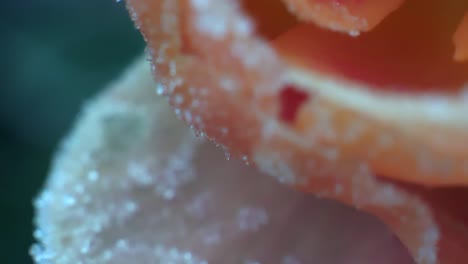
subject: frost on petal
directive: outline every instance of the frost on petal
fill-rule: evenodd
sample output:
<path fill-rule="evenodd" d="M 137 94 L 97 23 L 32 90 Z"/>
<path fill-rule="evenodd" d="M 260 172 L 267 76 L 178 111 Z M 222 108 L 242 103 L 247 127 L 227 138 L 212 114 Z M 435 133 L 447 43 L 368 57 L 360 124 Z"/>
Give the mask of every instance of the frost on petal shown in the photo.
<path fill-rule="evenodd" d="M 115 263 L 119 264 L 134 263 L 192 264 L 213 263 L 294 263 L 376 263 L 410 263 L 408 256 L 391 233 L 373 218 L 330 201 L 320 200 L 278 184 L 271 178 L 260 175 L 242 161 L 226 160 L 221 150 L 196 138 L 172 113 L 166 102 L 155 94 L 147 63 L 142 59 L 119 80 L 86 107 L 73 130 L 62 145 L 53 164 L 46 186 L 36 201 L 36 243 L 30 251 L 37 264 Z M 389 255 L 383 261 L 381 254 Z"/>

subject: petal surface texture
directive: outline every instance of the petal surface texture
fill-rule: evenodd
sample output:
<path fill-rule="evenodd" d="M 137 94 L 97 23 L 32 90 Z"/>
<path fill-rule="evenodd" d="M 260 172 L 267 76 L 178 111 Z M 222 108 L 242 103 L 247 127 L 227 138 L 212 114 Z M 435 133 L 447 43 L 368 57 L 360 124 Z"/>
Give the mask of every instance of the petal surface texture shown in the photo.
<path fill-rule="evenodd" d="M 37 264 L 112 264 L 140 263 L 145 264 L 263 263 L 282 264 L 311 263 L 341 264 L 345 263 L 373 264 L 412 263 L 409 255 L 388 228 L 371 216 L 329 200 L 320 199 L 287 187 L 245 165 L 242 161 L 226 160 L 222 150 L 199 138 L 176 118 L 166 101 L 154 93 L 148 62 L 142 58 L 125 76 L 88 105 L 64 143 L 53 165 L 48 183 L 36 203 L 38 228 L 36 235 L 40 243 L 31 249 Z"/>

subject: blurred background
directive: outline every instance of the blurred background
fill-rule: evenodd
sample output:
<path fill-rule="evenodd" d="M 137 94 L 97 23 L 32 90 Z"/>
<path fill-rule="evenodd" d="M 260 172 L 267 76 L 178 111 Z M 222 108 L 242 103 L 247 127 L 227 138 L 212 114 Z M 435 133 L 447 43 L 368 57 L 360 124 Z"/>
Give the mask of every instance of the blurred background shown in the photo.
<path fill-rule="evenodd" d="M 82 0 L 78 1 L 48 0 L 1 0 L 0 5 L 0 55 L 0 206 L 0 263 L 13 264 L 33 263 L 28 252 L 33 240 L 33 200 L 40 190 L 46 178 L 51 159 L 58 144 L 70 128 L 83 103 L 118 75 L 144 48 L 144 43 L 129 18 L 123 2 L 112 0 Z"/>

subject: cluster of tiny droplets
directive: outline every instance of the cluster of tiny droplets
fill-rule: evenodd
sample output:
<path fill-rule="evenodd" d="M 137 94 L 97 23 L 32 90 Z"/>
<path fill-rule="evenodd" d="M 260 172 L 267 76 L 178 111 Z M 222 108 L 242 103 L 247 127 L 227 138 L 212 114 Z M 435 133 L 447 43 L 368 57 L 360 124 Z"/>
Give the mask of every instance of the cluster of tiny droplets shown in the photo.
<path fill-rule="evenodd" d="M 260 169 L 271 175 L 279 176 L 280 182 L 297 183 L 297 179 L 293 170 L 288 166 L 288 162 L 284 160 L 284 153 L 275 153 L 279 157 L 274 159 L 274 153 L 255 153 L 255 160 Z M 331 114 L 327 116 L 322 110 L 320 113 L 319 120 L 314 128 L 313 134 L 324 135 L 335 140 L 340 140 L 351 142 L 359 137 L 359 133 L 366 133 L 366 124 L 359 124 L 359 119 L 349 129 L 344 131 L 347 135 L 341 135 L 336 132 L 341 130 L 335 128 L 331 119 L 333 115 Z M 380 153 L 393 146 L 393 139 L 391 134 L 383 134 L 375 136 L 375 143 L 368 149 L 368 158 L 376 158 Z M 383 193 L 375 196 L 371 201 L 385 206 L 396 206 L 402 204 L 401 198 L 392 186 L 388 186 Z M 322 147 L 316 149 L 316 153 L 329 161 L 332 165 L 339 161 L 340 157 L 339 150 L 334 146 L 324 148 Z M 204 30 L 211 33 L 215 37 L 222 37 L 228 31 L 225 27 L 221 28 L 211 28 L 205 23 L 201 23 L 200 30 Z M 245 54 L 247 53 L 242 46 L 233 45 L 233 53 Z M 439 164 L 437 168 L 446 172 L 452 166 L 445 164 Z M 361 165 L 365 166 L 365 161 L 362 161 L 362 165 L 359 161 L 354 170 L 348 172 L 362 173 L 358 169 Z M 200 4 L 203 9 L 209 6 L 209 1 L 193 1 Z M 343 192 L 343 185 L 337 185 L 334 191 L 338 194 Z M 323 172 L 319 173 L 324 175 L 328 172 L 327 168 L 322 168 Z M 255 65 L 255 63 L 250 63 L 246 60 L 246 65 Z M 372 176 L 367 171 L 364 177 Z M 426 163 L 432 159 L 422 159 Z M 355 35 L 359 32 L 350 32 L 351 35 Z M 230 85 L 221 85 L 221 87 L 227 86 L 231 90 Z M 365 21 L 360 22 L 365 26 Z M 330 169 L 331 174 L 334 171 Z M 252 58 L 253 61 L 258 61 Z"/>
<path fill-rule="evenodd" d="M 62 146 L 55 161 L 45 189 L 36 201 L 35 206 L 38 213 L 36 220 L 38 228 L 34 235 L 38 242 L 31 249 L 31 254 L 37 264 L 102 263 L 127 263 L 131 259 L 146 263 L 203 264 L 209 262 L 198 256 L 181 243 L 182 247 L 170 246 L 173 239 L 183 241 L 187 238 L 188 227 L 192 224 L 200 225 L 199 231 L 192 234 L 193 238 L 208 248 L 255 236 L 269 224 L 269 214 L 265 208 L 242 203 L 227 210 L 227 218 L 213 215 L 223 207 L 212 190 L 203 189 L 190 196 L 179 194 L 179 190 L 192 186 L 199 174 L 194 166 L 194 159 L 202 141 L 198 140 L 176 120 L 170 119 L 154 120 L 158 115 L 170 116 L 170 109 L 149 99 L 151 95 L 144 93 L 129 102 L 100 98 L 88 105 L 74 130 Z M 171 227 L 169 231 L 161 231 L 166 226 Z M 153 230 L 160 230 L 155 236 Z M 135 88 L 132 92 L 142 92 Z M 207 226 L 206 221 L 214 221 Z M 175 208 L 182 208 L 178 213 Z"/>
<path fill-rule="evenodd" d="M 152 147 L 146 146 L 148 140 L 146 132 L 150 132 L 151 126 L 156 126 L 151 133 L 161 133 L 159 125 L 152 122 L 155 109 L 151 106 L 141 106 L 145 101 L 135 105 L 129 102 L 124 103 L 107 99 L 100 98 L 89 105 L 83 115 L 78 126 L 64 143 L 55 162 L 46 189 L 36 201 L 35 206 L 39 214 L 35 221 L 40 228 L 35 233 L 35 238 L 40 242 L 31 248 L 31 253 L 36 263 L 107 263 L 106 259 L 110 259 L 122 249 L 136 250 L 140 245 L 119 239 L 115 249 L 110 248 L 109 241 L 100 237 L 111 227 L 125 225 L 138 214 L 141 203 L 136 195 L 131 193 L 131 188 L 140 188 L 146 186 L 154 186 L 156 193 L 160 193 L 164 199 L 172 199 L 177 189 L 192 180 L 191 159 L 194 147 L 200 142 L 193 140 L 186 140 L 174 152 L 174 156 L 159 160 L 157 156 L 149 163 L 159 165 L 155 167 L 143 167 L 134 160 L 143 160 L 142 156 L 151 157 L 143 149 Z M 160 258 L 163 263 L 206 263 L 187 252 L 180 252 L 175 249 L 165 250 L 159 247 L 152 251 L 152 263 Z M 164 147 L 164 142 L 152 146 L 156 149 Z M 156 179 L 161 169 L 164 179 Z M 128 175 L 124 173 L 126 166 Z"/>

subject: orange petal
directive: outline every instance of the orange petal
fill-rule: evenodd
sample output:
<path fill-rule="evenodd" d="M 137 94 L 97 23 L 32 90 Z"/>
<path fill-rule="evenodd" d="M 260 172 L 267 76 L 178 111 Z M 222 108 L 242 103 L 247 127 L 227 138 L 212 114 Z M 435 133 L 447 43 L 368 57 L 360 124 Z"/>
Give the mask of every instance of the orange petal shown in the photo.
<path fill-rule="evenodd" d="M 357 157 L 367 161 L 373 171 L 387 177 L 429 185 L 443 185 L 468 184 L 467 150 L 458 143 L 468 140 L 466 111 L 468 107 L 460 94 L 468 80 L 468 63 L 453 63 L 452 56 L 453 48 L 448 40 L 456 19 L 448 20 L 449 14 L 439 14 L 439 10 L 456 10 L 458 6 L 445 6 L 441 1 L 409 1 L 391 17 L 371 32 L 357 38 L 352 38 L 321 29 L 309 24 L 298 24 L 276 38 L 273 42 L 279 53 L 293 65 L 289 81 L 296 84 L 297 88 L 308 91 L 316 97 L 315 104 L 304 104 L 297 115 L 296 129 L 310 142 L 317 137 L 331 145 L 339 144 L 340 154 L 350 160 Z M 332 113 L 326 125 L 332 133 L 319 132 L 324 111 Z"/>
<path fill-rule="evenodd" d="M 284 0 L 292 12 L 296 14 L 302 19 L 306 21 L 312 21 L 322 27 L 336 31 L 348 32 L 354 34 L 364 31 L 369 31 L 377 25 L 386 17 L 400 6 L 405 0 L 383 0 L 379 1 L 365 0 Z"/>
<path fill-rule="evenodd" d="M 459 87 L 454 85 L 456 91 L 439 96 L 410 96 L 406 94 L 380 93 L 364 82 L 353 81 L 309 67 L 303 67 L 281 54 L 255 32 L 253 22 L 243 10 L 238 1 L 221 0 L 185 1 L 159 0 L 127 0 L 133 15 L 147 42 L 152 56 L 155 78 L 180 117 L 204 135 L 221 144 L 235 156 L 251 161 L 263 171 L 275 176 L 282 182 L 304 187 L 309 191 L 329 196 L 354 205 L 377 215 L 390 225 L 410 250 L 418 263 L 455 264 L 457 260 L 466 258 L 466 252 L 446 244 L 459 242 L 466 246 L 467 233 L 455 232 L 450 222 L 463 223 L 461 218 L 448 219 L 442 207 L 433 207 L 433 200 L 420 194 L 421 189 L 416 190 L 374 177 L 372 172 L 386 172 L 385 176 L 426 185 L 468 185 L 466 165 L 467 149 L 459 142 L 467 142 L 468 107 L 457 93 Z M 304 103 L 301 96 L 294 104 L 284 106 L 284 88 L 293 86 L 308 94 L 308 100 Z M 280 114 L 282 107 L 293 108 L 296 116 L 284 123 Z M 431 235 L 434 227 L 440 231 L 441 237 Z M 410 216 L 410 222 L 403 221 L 406 215 Z M 378 210 L 371 205 L 378 201 Z M 429 251 L 438 247 L 441 252 L 433 251 Z M 420 248 L 431 252 L 420 252 Z M 397 202 L 399 206 L 391 208 Z"/>
<path fill-rule="evenodd" d="M 464 101 L 456 98 L 456 94 L 466 81 L 468 70 L 468 65 L 453 63 L 450 54 L 450 43 L 446 43 L 446 52 L 436 53 L 440 43 L 435 39 L 420 49 L 418 39 L 408 38 L 409 34 L 396 34 L 386 25 L 354 41 L 344 36 L 321 30 L 311 25 L 298 25 L 275 40 L 275 45 L 283 55 L 297 68 L 291 71 L 289 81 L 296 84 L 298 89 L 309 91 L 312 97 L 316 97 L 315 103 L 304 104 L 297 112 L 296 122 L 293 127 L 308 141 L 320 140 L 334 146 L 338 143 L 341 159 L 365 159 L 373 171 L 392 178 L 429 185 L 443 185 L 468 184 L 466 161 L 468 150 L 458 143 L 468 140 L 468 135 L 466 131 L 467 119 L 464 113 L 468 110 Z M 392 36 L 397 43 L 406 43 L 405 51 L 398 53 L 399 47 L 388 47 L 387 40 L 381 36 Z M 437 94 L 429 96 L 428 87 L 438 88 L 445 87 L 448 97 Z M 321 132 L 321 126 L 325 126 L 334 133 Z M 326 120 L 321 122 L 325 113 L 332 113 Z M 426 59 L 425 54 L 433 54 L 433 57 Z"/>
<path fill-rule="evenodd" d="M 468 59 L 468 11 L 467 11 L 464 16 L 457 29 L 453 37 L 453 39 L 455 46 L 455 50 L 454 59 L 457 61 L 464 61 Z"/>

